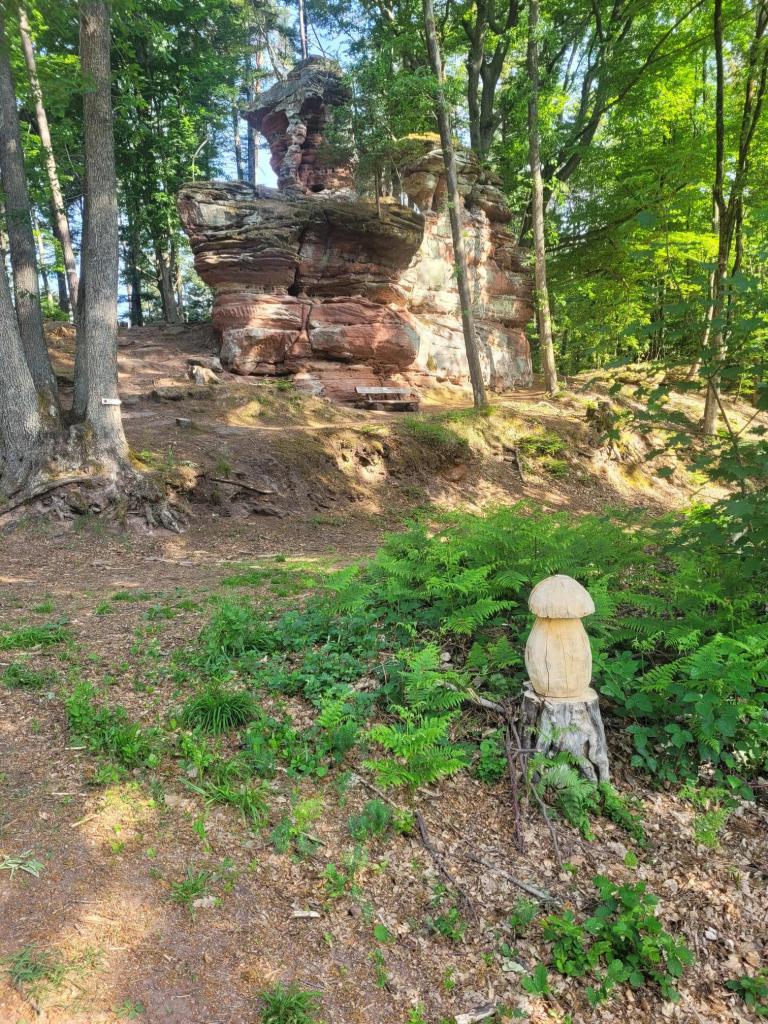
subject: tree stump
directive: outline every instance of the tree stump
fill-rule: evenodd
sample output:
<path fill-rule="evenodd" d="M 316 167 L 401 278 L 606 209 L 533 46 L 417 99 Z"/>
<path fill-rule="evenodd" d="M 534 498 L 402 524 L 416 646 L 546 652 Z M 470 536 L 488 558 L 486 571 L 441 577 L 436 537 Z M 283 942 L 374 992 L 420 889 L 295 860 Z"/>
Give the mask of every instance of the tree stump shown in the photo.
<path fill-rule="evenodd" d="M 599 706 L 598 694 L 591 688 L 584 694 L 576 698 L 548 697 L 539 695 L 528 685 L 523 697 L 522 710 L 522 746 L 549 757 L 565 751 L 574 758 L 587 778 L 596 783 L 610 781 L 607 744 Z"/>

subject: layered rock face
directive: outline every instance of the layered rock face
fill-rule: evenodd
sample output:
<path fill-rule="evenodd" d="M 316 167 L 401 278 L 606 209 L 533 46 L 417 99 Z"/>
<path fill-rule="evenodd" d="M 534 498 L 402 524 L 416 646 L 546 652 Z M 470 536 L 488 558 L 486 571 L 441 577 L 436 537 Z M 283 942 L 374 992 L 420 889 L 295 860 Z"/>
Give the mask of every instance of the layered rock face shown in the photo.
<path fill-rule="evenodd" d="M 184 186 L 178 200 L 180 215 L 191 242 L 198 273 L 214 291 L 213 322 L 221 338 L 221 360 L 229 369 L 241 374 L 296 374 L 298 380 L 340 398 L 353 397 L 356 385 L 419 384 L 431 379 L 466 383 L 468 374 L 454 271 L 450 227 L 444 201 L 445 186 L 441 151 L 432 136 L 409 139 L 404 145 L 401 171 L 404 189 L 416 209 L 385 199 L 378 203 L 355 196 L 350 159 L 343 145 L 327 142 L 334 108 L 348 99 L 334 64 L 312 57 L 266 93 L 244 114 L 268 140 L 279 189 L 233 182 L 203 182 Z M 510 214 L 502 195 L 469 154 L 460 154 L 462 213 L 482 361 L 487 382 L 493 388 L 519 387 L 530 381 L 530 356 L 524 328 L 531 316 L 531 281 L 508 225 Z"/>

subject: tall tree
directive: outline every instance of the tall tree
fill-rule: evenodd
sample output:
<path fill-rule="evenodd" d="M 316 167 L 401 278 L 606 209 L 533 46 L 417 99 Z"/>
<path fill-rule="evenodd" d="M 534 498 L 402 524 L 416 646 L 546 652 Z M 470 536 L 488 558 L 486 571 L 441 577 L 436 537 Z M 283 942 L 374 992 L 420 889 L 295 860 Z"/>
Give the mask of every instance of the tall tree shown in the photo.
<path fill-rule="evenodd" d="M 705 336 L 709 342 L 709 353 L 705 353 L 707 390 L 702 428 L 705 435 L 715 434 L 720 408 L 720 374 L 727 347 L 727 324 L 724 319 L 731 256 L 735 234 L 743 213 L 743 200 L 756 132 L 761 119 L 768 81 L 768 0 L 759 0 L 754 6 L 754 28 L 744 60 L 743 83 L 743 98 L 740 109 L 735 160 L 726 189 L 726 119 L 725 114 L 726 68 L 724 38 L 723 0 L 715 0 L 713 18 L 716 79 L 715 108 L 715 170 L 714 195 L 718 241 L 717 261 Z"/>
<path fill-rule="evenodd" d="M 465 346 L 475 407 L 482 408 L 487 405 L 487 401 L 480 362 L 467 269 L 467 263 L 461 224 L 461 206 L 449 111 L 445 94 L 442 61 L 437 34 L 432 0 L 423 0 L 424 23 L 428 50 L 433 73 L 435 77 L 435 113 L 440 133 L 446 177 L 449 210 Z"/>
<path fill-rule="evenodd" d="M 532 187 L 532 211 L 535 269 L 535 295 L 538 331 L 545 385 L 548 392 L 553 395 L 557 389 L 557 376 L 553 340 L 553 334 L 547 277 L 544 202 L 544 192 L 540 156 L 538 35 L 539 27 L 539 0 L 529 0 L 527 63 L 530 91 L 528 116 L 529 138 L 529 159 Z"/>
<path fill-rule="evenodd" d="M 40 447 L 44 433 L 35 386 L 25 358 L 5 268 L 5 254 L 0 249 L 0 480 L 6 493 L 13 493 L 23 481 L 29 453 Z"/>
<path fill-rule="evenodd" d="M 62 249 L 71 309 L 76 312 L 77 307 L 78 275 L 66 207 L 60 183 L 43 96 L 38 74 L 35 53 L 27 11 L 22 3 L 19 7 L 19 25 L 22 47 L 35 106 L 35 115 L 45 160 L 46 171 L 50 186 L 56 234 Z"/>
<path fill-rule="evenodd" d="M 55 421 L 60 419 L 56 383 L 45 341 L 40 303 L 36 249 L 32 222 L 13 77 L 11 69 L 4 11 L 0 6 L 0 168 L 5 196 L 5 212 L 16 299 L 16 315 L 24 353 L 36 388 L 45 404 L 49 416 Z"/>
<path fill-rule="evenodd" d="M 117 356 L 118 214 L 111 93 L 110 36 L 110 13 L 107 4 L 98 0 L 84 0 L 80 6 L 80 54 L 84 87 L 85 211 L 82 254 L 81 313 L 78 328 L 78 346 L 84 355 L 76 371 L 84 378 L 85 416 L 92 435 L 91 453 L 112 473 L 128 465 L 128 449 L 122 426 L 118 392 Z"/>

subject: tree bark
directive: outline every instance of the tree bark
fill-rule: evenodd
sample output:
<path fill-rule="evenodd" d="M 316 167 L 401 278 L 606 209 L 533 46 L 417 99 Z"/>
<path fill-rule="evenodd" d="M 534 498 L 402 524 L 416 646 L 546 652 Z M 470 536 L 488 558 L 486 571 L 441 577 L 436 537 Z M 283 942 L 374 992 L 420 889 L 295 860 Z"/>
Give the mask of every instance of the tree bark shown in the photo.
<path fill-rule="evenodd" d="M 529 14 L 527 58 L 530 92 L 528 109 L 529 135 L 529 159 L 532 182 L 532 209 L 535 267 L 536 311 L 543 372 L 546 390 L 551 394 L 556 393 L 558 384 L 553 342 L 553 332 L 547 280 L 544 202 L 544 192 L 540 156 L 539 113 L 538 109 L 539 93 L 538 42 L 539 5 L 538 0 L 529 0 Z"/>
<path fill-rule="evenodd" d="M 442 62 L 435 24 L 434 11 L 432 0 L 422 0 L 427 44 L 432 69 L 436 79 L 435 100 L 435 111 L 441 139 L 447 184 L 449 215 L 450 219 L 466 353 L 475 407 L 484 408 L 487 402 L 476 336 L 461 223 L 461 200 L 459 195 L 455 156 L 452 142 L 450 118 L 444 91 Z"/>
<path fill-rule="evenodd" d="M 0 250 L 0 476 L 5 492 L 13 491 L 23 476 L 23 469 L 31 454 L 39 448 L 44 432 L 35 386 L 25 358 L 5 269 L 5 254 Z"/>
<path fill-rule="evenodd" d="M 62 249 L 71 307 L 76 311 L 77 303 L 78 279 L 77 269 L 63 194 L 60 185 L 45 106 L 37 72 L 36 59 L 27 15 L 24 5 L 19 5 L 19 22 L 22 46 L 29 77 L 30 85 L 35 104 L 35 112 L 39 134 L 45 157 L 45 163 L 51 191 L 56 230 Z"/>
<path fill-rule="evenodd" d="M 242 144 L 240 130 L 240 116 L 237 101 L 233 99 L 232 112 L 232 118 L 233 138 L 237 178 L 238 181 L 244 181 L 244 173 L 242 151 Z"/>
<path fill-rule="evenodd" d="M 129 212 L 128 217 L 127 232 L 128 236 L 126 252 L 127 275 L 130 285 L 130 298 L 129 315 L 131 326 L 143 326 L 143 314 L 141 288 L 142 287 L 140 270 L 138 264 L 138 255 L 140 247 L 136 228 Z"/>
<path fill-rule="evenodd" d="M 78 346 L 82 342 L 84 360 L 80 370 L 85 373 L 86 433 L 89 452 L 108 470 L 115 472 L 128 464 L 128 447 L 123 431 L 118 392 L 117 353 L 118 245 L 118 211 L 111 98 L 110 17 L 107 3 L 86 1 L 80 4 L 80 59 L 85 86 L 84 103 L 85 201 L 86 205 L 82 252 L 83 278 L 81 285 L 81 322 L 78 329 Z"/>
<path fill-rule="evenodd" d="M 156 244 L 156 255 L 157 277 L 163 311 L 163 318 L 167 324 L 177 324 L 181 322 L 176 295 L 174 278 L 169 257 L 160 244 Z"/>
<path fill-rule="evenodd" d="M 304 61 L 308 58 L 308 49 L 307 22 L 305 0 L 298 0 L 298 19 L 300 42 L 301 56 Z"/>
<path fill-rule="evenodd" d="M 69 314 L 70 310 L 70 306 L 66 278 L 63 271 L 57 269 L 56 273 L 58 293 L 58 302 L 60 310 L 64 313 Z"/>
<path fill-rule="evenodd" d="M 604 728 L 600 712 L 598 694 L 590 688 L 586 699 L 550 698 L 540 696 L 527 684 L 524 692 L 521 712 L 522 724 L 521 734 L 522 746 L 546 757 L 552 757 L 564 751 L 577 761 L 583 774 L 594 783 L 610 781 L 608 750 Z"/>
<path fill-rule="evenodd" d="M 16 316 L 24 353 L 35 387 L 47 406 L 53 420 L 59 420 L 58 392 L 45 341 L 39 291 L 35 241 L 33 232 L 14 84 L 11 70 L 3 11 L 0 7 L 0 167 L 5 195 L 5 210 L 16 301 Z"/>

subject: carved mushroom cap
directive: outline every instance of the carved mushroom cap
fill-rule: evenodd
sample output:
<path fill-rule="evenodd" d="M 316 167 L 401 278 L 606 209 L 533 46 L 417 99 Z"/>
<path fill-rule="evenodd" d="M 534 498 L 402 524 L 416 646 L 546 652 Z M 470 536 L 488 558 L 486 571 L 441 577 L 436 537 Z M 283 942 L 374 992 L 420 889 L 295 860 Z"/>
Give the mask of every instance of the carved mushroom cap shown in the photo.
<path fill-rule="evenodd" d="M 574 579 L 566 575 L 554 575 L 543 580 L 534 587 L 529 598 L 529 608 L 538 618 L 557 619 L 578 619 L 595 613 L 594 602 L 586 589 Z"/>

